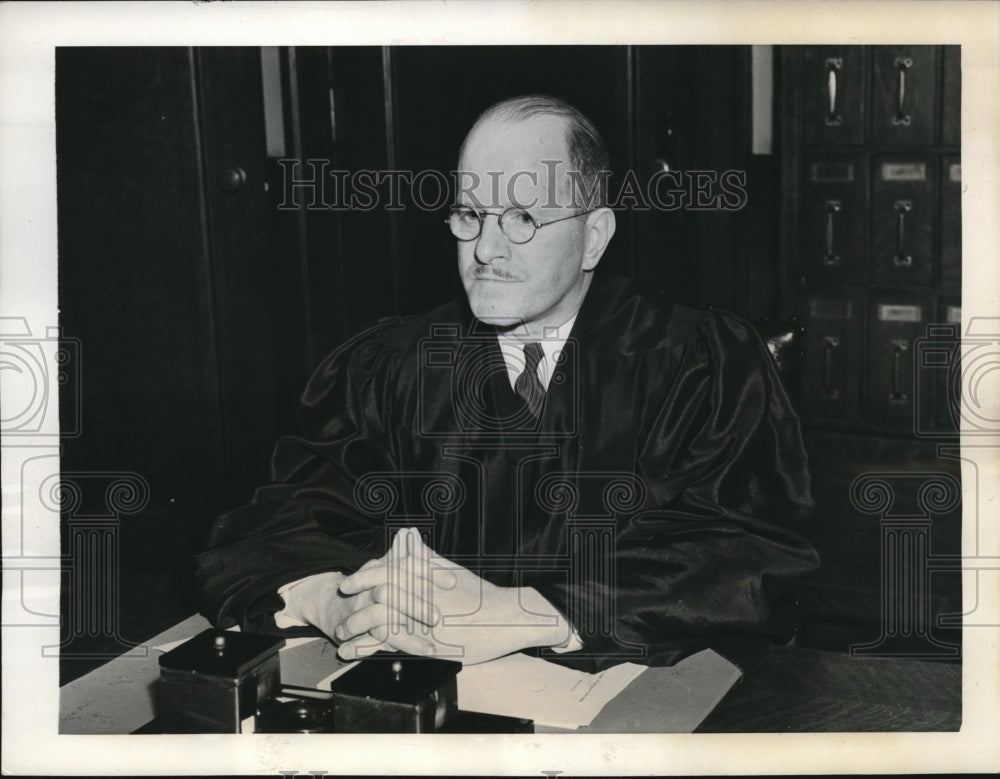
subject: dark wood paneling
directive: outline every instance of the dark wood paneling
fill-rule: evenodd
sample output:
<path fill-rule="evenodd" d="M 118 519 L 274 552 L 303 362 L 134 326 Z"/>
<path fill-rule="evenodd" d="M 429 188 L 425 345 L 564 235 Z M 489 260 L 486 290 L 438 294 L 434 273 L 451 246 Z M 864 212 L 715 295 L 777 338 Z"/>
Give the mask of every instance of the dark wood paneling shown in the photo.
<path fill-rule="evenodd" d="M 274 286 L 269 245 L 259 226 L 267 224 L 269 213 L 265 184 L 268 171 L 264 133 L 260 54 L 257 48 L 203 48 L 196 51 L 206 215 L 208 220 L 212 301 L 212 331 L 202 333 L 206 340 L 214 334 L 224 435 L 223 444 L 226 480 L 219 488 L 231 494 L 248 491 L 265 478 L 278 410 L 275 394 L 275 377 L 280 374 L 276 360 L 288 347 L 277 340 L 274 318 L 283 314 L 274 307 Z"/>
<path fill-rule="evenodd" d="M 779 46 L 775 52 L 776 147 L 779 153 L 781 203 L 778 210 L 778 263 L 779 307 L 780 317 L 784 319 L 794 315 L 801 316 L 804 312 L 802 296 L 804 284 L 802 238 L 802 225 L 803 131 L 804 99 L 802 77 L 804 55 L 803 46 Z"/>
<path fill-rule="evenodd" d="M 259 49 L 107 48 L 59 48 L 56 59 L 56 96 L 60 323 L 66 335 L 80 340 L 80 435 L 63 440 L 62 470 L 72 475 L 134 473 L 149 483 L 148 502 L 141 510 L 108 520 L 110 572 L 72 554 L 62 590 L 63 635 L 73 637 L 71 655 L 100 655 L 144 639 L 187 611 L 170 579 L 175 568 L 184 564 L 205 523 L 216 513 L 243 500 L 264 477 L 280 414 L 274 390 L 285 356 L 296 352 L 301 339 L 282 340 L 273 320 L 277 288 L 287 266 L 273 263 L 269 231 Z M 81 497 L 105 517 L 110 509 L 103 489 Z M 88 589 L 107 587 L 107 602 L 86 601 Z M 63 538 L 76 517 L 66 511 Z M 80 601 L 97 610 L 81 616 Z"/>
<path fill-rule="evenodd" d="M 958 291 L 961 287 L 962 245 L 961 212 L 962 172 L 960 156 L 947 156 L 942 158 L 940 176 L 941 197 L 940 285 L 950 291 Z"/>
<path fill-rule="evenodd" d="M 747 72 L 749 68 L 749 47 L 712 47 L 697 47 L 691 52 L 696 68 L 692 86 L 694 94 L 689 128 L 697 139 L 692 149 L 689 170 L 708 171 L 711 179 L 720 181 L 727 172 L 747 171 L 746 159 L 750 144 L 750 94 Z M 718 195 L 721 191 L 717 183 L 711 189 L 717 196 L 708 198 L 709 207 L 701 208 L 697 198 L 686 214 L 696 221 L 699 298 L 688 302 L 701 306 L 713 306 L 739 311 L 744 311 L 747 276 L 743 211 L 726 208 Z"/>
<path fill-rule="evenodd" d="M 943 294 L 938 299 L 936 322 L 945 326 L 935 329 L 936 338 L 923 345 L 919 364 L 922 370 L 919 386 L 925 416 L 930 418 L 934 430 L 957 436 L 960 431 L 962 390 L 961 349 L 961 297 L 957 294 Z M 929 394 L 930 410 L 926 408 Z M 934 351 L 933 358 L 927 355 Z"/>
<path fill-rule="evenodd" d="M 292 409 L 277 402 L 275 388 L 284 355 L 297 351 L 299 340 L 283 343 L 275 327 L 276 276 L 284 271 L 272 262 L 270 251 L 259 49 L 60 49 L 57 56 L 57 124 L 59 255 L 61 323 L 67 335 L 81 339 L 81 436 L 65 441 L 63 470 L 122 470 L 136 472 L 150 483 L 149 506 L 122 522 L 122 565 L 171 566 L 187 553 L 187 544 L 211 515 L 244 499 L 264 477 L 280 417 Z"/>
<path fill-rule="evenodd" d="M 961 46 L 943 46 L 942 51 L 943 69 L 941 111 L 942 115 L 941 124 L 941 141 L 942 145 L 958 146 L 961 142 Z"/>
<path fill-rule="evenodd" d="M 755 155 L 747 162 L 747 202 L 742 212 L 741 232 L 745 237 L 745 250 L 740 258 L 746 270 L 740 312 L 756 323 L 769 319 L 780 321 L 779 306 L 781 294 L 778 255 L 780 205 L 781 201 L 780 176 L 780 159 L 774 155 Z"/>
<path fill-rule="evenodd" d="M 635 156 L 634 169 L 642 185 L 655 187 L 654 197 L 669 208 L 654 208 L 635 212 L 632 219 L 636 236 L 635 274 L 645 289 L 665 300 L 694 302 L 699 296 L 699 271 L 694 217 L 686 211 L 688 193 L 685 172 L 693 169 L 692 147 L 696 140 L 692 111 L 693 79 L 696 72 L 690 47 L 635 46 Z M 659 183 L 651 182 L 652 176 L 659 176 Z"/>
<path fill-rule="evenodd" d="M 341 78 L 334 82 L 335 71 L 329 48 L 297 48 L 282 49 L 287 157 L 301 161 L 298 167 L 279 169 L 282 180 L 298 169 L 302 178 L 316 179 L 316 190 L 291 199 L 299 208 L 273 213 L 285 222 L 283 231 L 290 238 L 285 260 L 300 265 L 299 285 L 289 291 L 283 313 L 301 328 L 298 333 L 287 332 L 285 338 L 290 341 L 294 338 L 304 345 L 304 361 L 293 373 L 294 381 L 288 381 L 288 389 L 298 391 L 321 357 L 347 336 L 349 311 L 343 275 L 343 235 L 341 194 L 334 171 L 338 168 L 337 136 L 344 128 L 338 127 L 336 116 L 344 110 L 338 103 Z M 280 181 L 277 188 L 286 189 L 287 181 Z M 294 311 L 301 313 L 297 323 Z"/>
<path fill-rule="evenodd" d="M 396 218 L 379 207 L 367 209 L 338 209 L 328 215 L 317 213 L 309 224 L 308 236 L 311 267 L 334 265 L 338 270 L 339 291 L 318 286 L 314 293 L 317 306 L 325 305 L 317 296 L 325 294 L 343 306 L 342 332 L 318 333 L 317 338 L 328 349 L 340 342 L 344 336 L 376 318 L 396 313 L 397 286 L 395 266 L 398 262 L 396 244 L 388 219 Z M 336 137 L 333 153 L 334 168 L 355 175 L 362 171 L 388 170 L 390 166 L 387 110 L 391 80 L 382 49 L 375 47 L 340 47 L 330 50 L 330 86 L 333 90 Z M 312 231 L 318 221 L 336 223 L 339 230 L 338 243 L 326 246 Z M 322 154 L 322 146 L 314 148 Z"/>
<path fill-rule="evenodd" d="M 213 319 L 199 158 L 192 52 L 184 49 L 135 50 L 126 48 L 57 50 L 56 108 L 57 119 L 59 262 L 61 323 L 67 336 L 81 338 L 82 434 L 66 442 L 62 467 L 73 470 L 118 469 L 134 471 L 151 481 L 150 513 L 188 516 L 201 510 L 205 495 L 216 486 L 224 470 L 215 342 L 210 336 Z"/>

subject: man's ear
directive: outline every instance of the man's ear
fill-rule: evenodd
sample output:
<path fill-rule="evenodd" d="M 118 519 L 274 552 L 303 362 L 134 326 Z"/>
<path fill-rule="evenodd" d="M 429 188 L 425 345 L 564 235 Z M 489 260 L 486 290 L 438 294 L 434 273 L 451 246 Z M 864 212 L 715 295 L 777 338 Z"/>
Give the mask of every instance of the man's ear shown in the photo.
<path fill-rule="evenodd" d="M 591 271 L 596 267 L 616 230 L 616 218 L 614 213 L 610 208 L 601 207 L 588 214 L 585 221 L 584 250 L 582 269 L 586 271 Z"/>

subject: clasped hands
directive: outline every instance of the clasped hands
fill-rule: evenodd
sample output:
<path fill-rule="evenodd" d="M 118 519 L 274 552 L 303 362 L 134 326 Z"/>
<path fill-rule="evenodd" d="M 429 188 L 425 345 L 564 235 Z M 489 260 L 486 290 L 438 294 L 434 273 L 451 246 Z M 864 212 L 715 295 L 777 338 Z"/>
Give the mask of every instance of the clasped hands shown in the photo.
<path fill-rule="evenodd" d="M 416 528 L 400 530 L 385 557 L 369 561 L 355 573 L 339 580 L 336 602 L 323 609 L 320 621 L 311 621 L 339 642 L 338 654 L 345 660 L 354 660 L 384 650 L 456 660 L 469 664 L 484 662 L 532 646 L 563 646 L 570 638 L 570 628 L 564 617 L 532 587 L 498 587 L 466 568 L 439 555 L 424 544 Z"/>

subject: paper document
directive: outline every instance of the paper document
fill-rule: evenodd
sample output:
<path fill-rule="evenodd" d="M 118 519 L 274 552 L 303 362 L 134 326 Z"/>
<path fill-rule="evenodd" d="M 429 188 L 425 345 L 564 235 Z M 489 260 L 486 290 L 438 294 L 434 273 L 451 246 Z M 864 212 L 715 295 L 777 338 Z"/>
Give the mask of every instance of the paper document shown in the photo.
<path fill-rule="evenodd" d="M 620 664 L 595 674 L 570 669 L 536 657 L 516 653 L 487 663 L 465 666 L 458 676 L 458 700 L 460 709 L 532 719 L 538 724 L 573 729 L 590 724 L 604 706 L 647 668 L 631 663 Z"/>

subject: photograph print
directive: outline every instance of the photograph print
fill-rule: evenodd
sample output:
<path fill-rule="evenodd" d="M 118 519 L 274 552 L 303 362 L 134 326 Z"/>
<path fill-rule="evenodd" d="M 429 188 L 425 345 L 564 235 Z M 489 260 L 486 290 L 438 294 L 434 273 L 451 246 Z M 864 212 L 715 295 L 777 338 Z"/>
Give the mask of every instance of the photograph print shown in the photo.
<path fill-rule="evenodd" d="M 68 355 L 61 387 L 61 554 L 60 733 L 298 732 L 389 733 L 956 731 L 961 725 L 961 476 L 957 445 L 961 309 L 961 46 L 925 45 L 56 47 L 55 62 L 60 354 Z"/>

